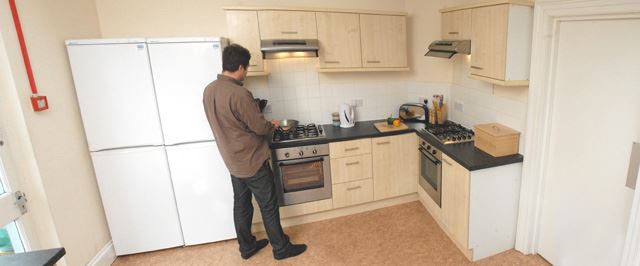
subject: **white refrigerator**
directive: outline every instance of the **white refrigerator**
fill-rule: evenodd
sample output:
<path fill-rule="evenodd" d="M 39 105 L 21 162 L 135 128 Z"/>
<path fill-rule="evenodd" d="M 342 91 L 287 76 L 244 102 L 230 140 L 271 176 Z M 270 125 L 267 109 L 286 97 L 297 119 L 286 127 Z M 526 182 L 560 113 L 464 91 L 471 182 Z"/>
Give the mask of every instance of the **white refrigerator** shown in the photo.
<path fill-rule="evenodd" d="M 205 118 L 202 103 L 202 92 L 207 83 L 213 80 L 221 67 L 221 50 L 227 41 L 219 38 L 193 38 L 189 39 L 173 39 L 79 40 L 67 41 L 67 47 L 81 113 L 99 187 L 116 254 L 121 255 L 234 238 L 232 213 L 233 195 L 228 173 L 221 159 Z"/>

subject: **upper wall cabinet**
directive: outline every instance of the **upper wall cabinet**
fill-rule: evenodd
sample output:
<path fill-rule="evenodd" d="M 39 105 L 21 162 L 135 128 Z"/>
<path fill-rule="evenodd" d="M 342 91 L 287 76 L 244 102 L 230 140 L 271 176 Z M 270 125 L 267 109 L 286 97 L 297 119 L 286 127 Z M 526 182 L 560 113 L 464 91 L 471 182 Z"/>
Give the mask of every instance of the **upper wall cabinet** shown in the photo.
<path fill-rule="evenodd" d="M 236 43 L 248 49 L 252 55 L 249 64 L 248 70 L 250 75 L 253 73 L 261 73 L 265 71 L 262 56 L 260 49 L 260 31 L 258 25 L 258 16 L 257 11 L 247 11 L 231 10 L 226 12 L 227 18 L 227 23 L 229 30 L 228 35 L 232 43 Z"/>
<path fill-rule="evenodd" d="M 279 39 L 318 39 L 319 47 L 319 57 L 318 72 L 357 72 L 380 71 L 408 71 L 407 54 L 407 29 L 406 20 L 407 12 L 367 11 L 318 8 L 280 8 L 258 7 L 225 7 L 227 15 L 229 37 L 232 43 L 246 44 L 253 55 L 249 71 L 263 71 L 268 68 L 262 65 L 261 55 L 260 48 L 260 40 Z M 249 72 L 255 74 L 259 72 Z"/>
<path fill-rule="evenodd" d="M 316 17 L 315 12 L 295 11 L 258 11 L 258 16 L 260 31 L 260 35 L 262 39 L 317 39 L 318 37 L 316 25 Z"/>
<path fill-rule="evenodd" d="M 441 31 L 442 39 L 447 40 L 467 40 L 471 39 L 471 10 L 467 9 L 465 10 L 461 10 L 442 13 L 442 26 Z"/>
<path fill-rule="evenodd" d="M 372 15 L 361 14 L 360 17 L 361 39 L 362 45 L 362 62 L 363 67 L 372 68 L 384 68 L 407 67 L 406 16 Z"/>
<path fill-rule="evenodd" d="M 320 60 L 320 68 L 328 69 L 333 68 L 357 68 L 362 67 L 361 47 L 359 14 L 342 13 L 316 12 L 316 18 L 317 22 L 318 38 L 320 46 L 319 54 Z"/>
<path fill-rule="evenodd" d="M 488 4 L 475 4 L 466 6 L 449 8 L 441 10 L 442 14 L 442 38 L 447 39 L 471 39 L 471 50 L 470 77 L 476 79 L 504 86 L 528 86 L 530 60 L 533 13 L 533 2 L 506 0 Z M 470 16 L 470 36 L 465 31 L 468 27 L 466 21 Z M 454 37 L 458 34 L 462 37 Z"/>

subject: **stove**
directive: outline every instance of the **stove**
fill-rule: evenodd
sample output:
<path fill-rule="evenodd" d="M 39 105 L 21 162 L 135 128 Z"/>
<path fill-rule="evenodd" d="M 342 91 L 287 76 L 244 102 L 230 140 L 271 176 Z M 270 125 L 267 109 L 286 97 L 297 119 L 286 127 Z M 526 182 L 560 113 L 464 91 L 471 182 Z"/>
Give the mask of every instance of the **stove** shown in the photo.
<path fill-rule="evenodd" d="M 317 125 L 312 123 L 305 125 L 299 125 L 294 129 L 288 131 L 284 131 L 280 129 L 276 130 L 273 135 L 273 143 L 277 143 L 297 141 L 312 139 L 322 138 L 326 138 L 324 129 L 321 125 Z"/>
<path fill-rule="evenodd" d="M 473 130 L 466 128 L 459 124 L 450 121 L 446 121 L 443 125 L 437 125 L 429 124 L 424 130 L 444 144 L 452 144 L 457 143 L 470 142 L 474 140 L 474 134 Z"/>

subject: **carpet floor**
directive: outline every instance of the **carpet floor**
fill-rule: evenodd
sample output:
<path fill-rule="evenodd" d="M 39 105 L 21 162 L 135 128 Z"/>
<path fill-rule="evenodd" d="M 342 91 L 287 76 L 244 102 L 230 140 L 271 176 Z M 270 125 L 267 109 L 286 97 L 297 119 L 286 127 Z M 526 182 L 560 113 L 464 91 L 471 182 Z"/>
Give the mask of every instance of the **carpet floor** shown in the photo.
<path fill-rule="evenodd" d="M 308 250 L 300 256 L 278 261 L 273 258 L 270 244 L 248 260 L 241 260 L 236 239 L 208 244 L 178 248 L 118 257 L 113 266 L 124 265 L 550 265 L 543 258 L 537 255 L 526 256 L 515 250 L 511 250 L 473 263 L 469 262 L 440 228 L 419 201 L 404 204 L 348 216 L 285 228 L 293 243 L 304 243 L 308 245 Z M 265 232 L 255 234 L 260 239 L 265 238 Z"/>

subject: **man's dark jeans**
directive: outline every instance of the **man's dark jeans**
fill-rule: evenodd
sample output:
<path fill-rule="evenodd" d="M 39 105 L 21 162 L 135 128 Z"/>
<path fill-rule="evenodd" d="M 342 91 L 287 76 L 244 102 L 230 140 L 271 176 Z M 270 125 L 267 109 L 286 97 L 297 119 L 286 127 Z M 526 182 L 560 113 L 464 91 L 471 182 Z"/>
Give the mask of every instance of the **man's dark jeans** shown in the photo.
<path fill-rule="evenodd" d="M 234 222 L 241 253 L 245 254 L 255 249 L 256 243 L 256 239 L 251 232 L 251 227 L 254 209 L 252 203 L 252 194 L 255 195 L 256 199 L 261 211 L 263 223 L 273 250 L 273 254 L 280 254 L 286 250 L 290 243 L 289 238 L 283 231 L 280 221 L 279 208 L 276 195 L 274 177 L 269 165 L 265 162 L 254 176 L 247 178 L 238 178 L 231 176 L 234 194 Z"/>

